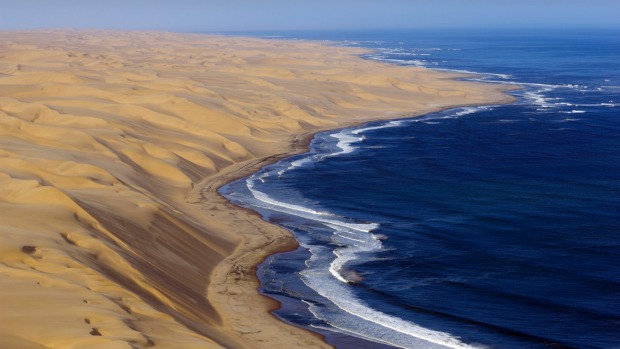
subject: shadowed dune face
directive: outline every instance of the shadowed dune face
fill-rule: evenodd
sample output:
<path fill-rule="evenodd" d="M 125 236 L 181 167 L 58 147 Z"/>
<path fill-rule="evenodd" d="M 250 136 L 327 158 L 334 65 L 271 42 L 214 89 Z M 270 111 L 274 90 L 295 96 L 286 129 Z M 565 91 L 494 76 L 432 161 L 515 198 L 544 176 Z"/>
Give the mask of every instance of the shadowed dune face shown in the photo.
<path fill-rule="evenodd" d="M 0 32 L 0 339 L 23 348 L 77 348 L 103 345 L 107 348 L 178 347 L 257 347 L 239 338 L 244 332 L 229 329 L 231 320 L 225 304 L 216 304 L 206 295 L 215 265 L 250 247 L 256 233 L 250 225 L 241 232 L 227 205 L 199 201 L 202 183 L 249 161 L 290 151 L 291 136 L 366 120 L 392 117 L 405 113 L 421 113 L 450 105 L 483 103 L 504 98 L 495 87 L 449 80 L 450 75 L 367 62 L 354 56 L 362 51 L 322 46 L 313 43 L 169 34 L 80 31 L 76 32 Z"/>

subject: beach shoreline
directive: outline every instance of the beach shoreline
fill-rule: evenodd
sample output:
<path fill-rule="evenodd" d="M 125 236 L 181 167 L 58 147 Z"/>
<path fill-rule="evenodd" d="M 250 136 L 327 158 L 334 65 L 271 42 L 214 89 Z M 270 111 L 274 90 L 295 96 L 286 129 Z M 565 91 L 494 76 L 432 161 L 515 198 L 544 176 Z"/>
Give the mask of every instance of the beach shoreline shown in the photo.
<path fill-rule="evenodd" d="M 342 125 L 336 128 L 329 128 L 293 136 L 290 145 L 291 151 L 254 160 L 218 177 L 200 184 L 199 189 L 204 202 L 213 202 L 216 195 L 219 200 L 225 200 L 230 206 L 230 210 L 235 210 L 246 216 L 253 224 L 261 226 L 267 223 L 267 227 L 260 230 L 265 234 L 262 244 L 244 246 L 229 257 L 230 261 L 226 261 L 215 267 L 216 280 L 226 280 L 222 283 L 239 285 L 239 279 L 232 281 L 227 280 L 232 270 L 243 270 L 242 278 L 246 294 L 249 299 L 254 299 L 248 303 L 265 303 L 260 307 L 262 312 L 267 312 L 279 322 L 285 322 L 272 313 L 274 311 L 280 309 L 282 305 L 280 301 L 259 292 L 261 280 L 256 273 L 258 268 L 266 259 L 275 254 L 294 251 L 300 246 L 293 234 L 287 229 L 265 221 L 258 212 L 233 204 L 219 193 L 220 189 L 226 185 L 249 176 L 272 164 L 293 156 L 306 153 L 310 150 L 310 143 L 317 134 L 349 128 L 360 127 L 368 123 L 378 121 L 389 121 L 414 118 L 451 109 L 466 107 L 482 107 L 490 104 L 474 104 L 470 105 L 455 105 L 418 114 L 403 114 L 392 118 L 376 119 Z M 237 328 L 242 327 L 252 328 L 257 321 L 249 317 L 244 319 L 243 324 L 237 324 Z M 516 99 L 508 94 L 505 99 L 492 105 L 496 105 L 513 103 Z M 222 294 L 221 285 L 212 284 L 209 293 L 217 293 Z M 299 328 L 321 339 L 325 341 L 325 336 L 315 331 Z M 214 297 L 214 303 L 223 303 L 220 297 Z M 231 297 L 225 295 L 223 299 L 237 297 L 238 293 L 234 292 Z M 257 254 L 248 254 L 258 249 L 262 252 Z M 360 343 L 368 340 L 359 338 Z M 506 92 L 513 88 L 506 88 Z M 224 303 L 229 304 L 229 300 Z"/>
<path fill-rule="evenodd" d="M 220 187 L 281 159 L 304 152 L 315 133 L 377 121 L 409 118 L 455 107 L 507 103 L 515 100 L 505 93 L 511 86 L 458 81 L 467 74 L 443 73 L 366 61 L 358 57 L 364 50 L 335 47 L 317 43 L 148 32 L 78 31 L 0 32 L 5 44 L 0 45 L 0 132 L 0 155 L 5 159 L 0 168 L 2 217 L 0 307 L 0 344 L 34 348 L 103 345 L 120 348 L 131 346 L 268 348 L 278 344 L 287 347 L 329 347 L 319 335 L 284 323 L 270 313 L 280 305 L 257 291 L 256 267 L 271 254 L 296 248 L 297 243 L 288 231 L 263 221 L 256 213 L 235 206 L 217 193 Z M 45 318 L 61 314 L 53 326 Z M 27 219 L 37 211 L 37 220 Z"/>

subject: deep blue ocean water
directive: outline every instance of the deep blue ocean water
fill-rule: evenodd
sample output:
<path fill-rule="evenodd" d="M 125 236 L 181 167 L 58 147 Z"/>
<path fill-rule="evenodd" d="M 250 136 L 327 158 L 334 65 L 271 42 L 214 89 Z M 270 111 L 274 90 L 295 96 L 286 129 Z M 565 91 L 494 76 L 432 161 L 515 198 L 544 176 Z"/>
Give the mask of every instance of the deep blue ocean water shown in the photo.
<path fill-rule="evenodd" d="M 290 229 L 302 245 L 297 251 L 273 255 L 259 269 L 263 293 L 282 301 L 283 307 L 275 313 L 285 321 L 323 333 L 330 342 L 342 348 L 485 348 L 620 348 L 620 31 L 561 32 L 388 31 L 382 32 L 328 32 L 255 33 L 251 35 L 335 41 L 340 45 L 371 48 L 375 51 L 364 58 L 406 65 L 486 73 L 476 79 L 522 86 L 522 90 L 512 92 L 519 100 L 512 105 L 459 108 L 412 119 L 370 123 L 360 127 L 317 134 L 309 152 L 283 160 L 220 190 L 233 202 L 260 212 L 265 219 Z"/>

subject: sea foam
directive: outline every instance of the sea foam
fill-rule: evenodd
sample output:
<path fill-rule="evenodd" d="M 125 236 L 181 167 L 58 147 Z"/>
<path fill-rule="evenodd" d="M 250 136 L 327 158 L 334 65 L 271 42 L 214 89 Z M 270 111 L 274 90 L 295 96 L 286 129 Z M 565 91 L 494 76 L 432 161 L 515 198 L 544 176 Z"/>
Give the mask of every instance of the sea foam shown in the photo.
<path fill-rule="evenodd" d="M 246 179 L 245 183 L 254 200 L 253 205 L 266 209 L 302 218 L 324 226 L 332 234 L 330 239 L 337 248 L 300 243 L 312 253 L 306 264 L 308 268 L 300 273 L 303 282 L 323 298 L 330 309 L 328 314 L 312 303 L 308 308 L 318 318 L 327 321 L 334 327 L 330 330 L 336 330 L 378 342 L 405 348 L 475 348 L 446 333 L 430 330 L 402 319 L 368 307 L 348 289 L 348 284 L 356 282 L 362 279 L 349 267 L 364 256 L 382 250 L 383 246 L 381 241 L 385 236 L 371 233 L 380 227 L 379 223 L 366 222 L 362 223 L 324 211 L 309 204 L 294 203 L 275 198 L 260 190 L 260 186 L 304 165 L 330 157 L 349 154 L 357 149 L 355 144 L 364 141 L 364 133 L 375 130 L 403 125 L 408 120 L 397 120 L 374 126 L 368 126 L 356 129 L 346 129 L 333 133 L 329 137 L 336 139 L 335 147 L 321 152 L 312 152 L 294 160 L 273 165 Z M 475 112 L 479 107 L 458 108 L 448 115 L 457 117 Z"/>
<path fill-rule="evenodd" d="M 308 268 L 301 273 L 302 279 L 304 283 L 331 303 L 320 307 L 314 304 L 310 305 L 309 309 L 318 319 L 327 319 L 330 325 L 339 330 L 363 338 L 403 348 L 477 348 L 462 342 L 457 338 L 446 333 L 425 328 L 416 324 L 371 308 L 353 294 L 347 285 L 331 278 L 320 272 L 322 262 L 318 256 L 323 257 L 317 247 L 310 247 L 312 255 L 308 264 Z"/>

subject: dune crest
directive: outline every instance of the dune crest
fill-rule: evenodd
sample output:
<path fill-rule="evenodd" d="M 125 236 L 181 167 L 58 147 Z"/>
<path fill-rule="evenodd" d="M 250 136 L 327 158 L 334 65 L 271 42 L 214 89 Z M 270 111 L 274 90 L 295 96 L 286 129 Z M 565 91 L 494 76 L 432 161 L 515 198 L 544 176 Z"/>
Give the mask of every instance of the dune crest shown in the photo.
<path fill-rule="evenodd" d="M 295 151 L 294 143 L 310 133 L 365 121 L 420 114 L 451 106 L 492 103 L 509 100 L 497 86 L 451 80 L 459 75 L 370 62 L 357 57 L 363 50 L 332 47 L 315 43 L 148 32 L 84 31 L 36 31 L 28 32 L 0 32 L 0 348 L 216 348 L 327 347 L 319 337 L 278 321 L 266 312 L 276 305 L 256 293 L 255 265 L 269 253 L 296 245 L 288 234 L 229 204 L 216 193 L 217 186 L 252 170 L 277 156 Z"/>

